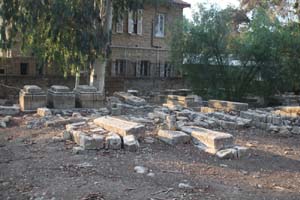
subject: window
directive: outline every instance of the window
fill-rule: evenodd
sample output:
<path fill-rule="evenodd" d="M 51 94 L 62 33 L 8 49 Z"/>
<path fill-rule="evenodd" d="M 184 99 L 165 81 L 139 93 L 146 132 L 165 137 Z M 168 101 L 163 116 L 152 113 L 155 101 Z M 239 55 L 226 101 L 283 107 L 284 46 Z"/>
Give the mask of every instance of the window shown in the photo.
<path fill-rule="evenodd" d="M 159 14 L 156 16 L 155 25 L 155 37 L 164 37 L 165 35 L 165 15 L 163 14 Z"/>
<path fill-rule="evenodd" d="M 4 69 L 0 69 L 0 74 L 5 74 L 5 70 Z"/>
<path fill-rule="evenodd" d="M 143 14 L 143 10 L 140 9 L 136 11 L 130 11 L 128 15 L 128 33 L 133 34 L 143 35 L 142 34 L 142 28 Z"/>
<path fill-rule="evenodd" d="M 27 75 L 28 73 L 28 63 L 21 63 L 20 66 L 20 71 L 21 75 Z"/>
<path fill-rule="evenodd" d="M 150 65 L 151 66 L 149 61 L 139 61 L 141 62 L 137 62 L 135 72 L 136 77 L 145 77 L 150 76 L 151 72 L 150 69 L 151 69 Z"/>
<path fill-rule="evenodd" d="M 124 22 L 122 18 L 122 20 L 120 19 L 116 24 L 116 33 L 123 33 L 124 28 L 123 24 L 124 26 Z"/>
<path fill-rule="evenodd" d="M 126 69 L 127 61 L 125 60 L 119 59 L 118 58 L 114 64 L 113 63 L 112 70 L 112 76 L 124 76 L 126 73 Z"/>

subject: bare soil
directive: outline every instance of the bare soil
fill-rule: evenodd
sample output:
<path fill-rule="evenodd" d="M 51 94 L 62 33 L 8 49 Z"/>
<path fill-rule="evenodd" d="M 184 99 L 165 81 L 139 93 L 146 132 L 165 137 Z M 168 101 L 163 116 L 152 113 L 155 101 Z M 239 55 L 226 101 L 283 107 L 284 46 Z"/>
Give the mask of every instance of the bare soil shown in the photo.
<path fill-rule="evenodd" d="M 48 199 L 54 200 L 67 199 L 90 200 L 94 199 L 105 200 L 171 200 L 234 199 L 265 200 L 286 199 L 300 200 L 300 137 L 283 138 L 267 134 L 254 129 L 250 129 L 231 132 L 235 137 L 237 144 L 250 147 L 250 156 L 239 160 L 220 160 L 213 156 L 203 152 L 190 144 L 173 147 L 156 140 L 154 144 L 147 144 L 142 139 L 140 150 L 135 153 L 127 152 L 123 150 L 117 151 L 108 150 L 96 151 L 91 151 L 76 155 L 72 153 L 73 143 L 69 141 L 63 142 L 53 141 L 52 137 L 58 135 L 63 129 L 54 129 L 44 128 L 36 130 L 28 129 L 21 124 L 5 129 L 0 129 L 0 199 L 33 199 L 37 200 Z M 154 177 L 134 173 L 134 166 L 145 166 L 154 173 Z M 178 183 L 189 183 L 194 189 L 182 189 L 178 188 Z"/>

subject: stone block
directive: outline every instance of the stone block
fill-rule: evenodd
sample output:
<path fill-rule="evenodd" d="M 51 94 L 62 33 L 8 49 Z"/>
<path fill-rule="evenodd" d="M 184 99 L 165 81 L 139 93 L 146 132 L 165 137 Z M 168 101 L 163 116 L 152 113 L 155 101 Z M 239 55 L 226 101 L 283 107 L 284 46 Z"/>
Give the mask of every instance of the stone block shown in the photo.
<path fill-rule="evenodd" d="M 211 113 L 215 112 L 215 109 L 207 107 L 201 107 L 200 110 L 200 112 L 205 113 Z"/>
<path fill-rule="evenodd" d="M 101 93 L 96 90 L 98 89 L 92 86 L 84 85 L 79 85 L 74 91 L 75 93 L 76 107 L 83 108 L 100 108 L 104 106 L 104 104 L 105 96 Z"/>
<path fill-rule="evenodd" d="M 124 148 L 125 150 L 133 152 L 137 151 L 139 147 L 139 143 L 137 139 L 132 135 L 128 135 L 124 137 L 123 136 L 123 140 Z"/>
<path fill-rule="evenodd" d="M 12 106 L 0 106 L 0 115 L 4 116 L 11 115 L 18 115 L 20 112 L 20 107 L 16 105 Z"/>
<path fill-rule="evenodd" d="M 55 85 L 48 89 L 47 98 L 47 103 L 49 107 L 57 109 L 70 109 L 75 108 L 75 93 L 65 86 L 61 86 Z"/>
<path fill-rule="evenodd" d="M 114 117 L 110 117 L 106 116 L 105 117 L 101 117 L 94 120 L 94 123 L 99 126 L 107 130 L 118 134 L 122 136 L 123 137 L 127 135 L 134 135 L 137 137 L 138 137 L 144 133 L 145 129 L 144 125 L 138 123 L 132 122 Z"/>
<path fill-rule="evenodd" d="M 68 124 L 80 122 L 85 121 L 85 119 L 79 118 L 68 118 L 66 119 L 58 119 L 50 121 L 46 121 L 45 126 L 46 127 L 55 127 L 64 126 Z"/>
<path fill-rule="evenodd" d="M 37 110 L 37 114 L 42 117 L 51 116 L 52 114 L 51 110 L 47 108 L 38 108 Z"/>
<path fill-rule="evenodd" d="M 66 126 L 66 130 L 69 131 L 75 130 L 81 127 L 86 125 L 86 122 L 76 122 L 78 123 L 67 124 Z"/>
<path fill-rule="evenodd" d="M 145 99 L 140 98 L 133 95 L 129 93 L 123 92 L 115 92 L 114 95 L 115 96 L 117 97 L 122 101 L 128 104 L 135 106 L 141 106 L 146 105 L 146 103 Z"/>
<path fill-rule="evenodd" d="M 34 85 L 26 85 L 20 90 L 19 95 L 19 102 L 21 111 L 26 112 L 33 112 L 37 110 L 38 108 L 42 107 L 46 107 L 46 95 L 44 91 L 39 87 Z"/>
<path fill-rule="evenodd" d="M 177 129 L 176 116 L 174 115 L 168 115 L 165 122 L 166 122 L 166 124 L 169 130 L 171 130 L 175 131 Z"/>
<path fill-rule="evenodd" d="M 110 133 L 106 136 L 105 141 L 105 145 L 107 146 L 104 146 L 108 149 L 118 150 L 121 149 L 122 143 L 121 137 L 118 134 L 114 133 Z"/>
<path fill-rule="evenodd" d="M 76 144 L 80 145 L 80 140 L 81 136 L 84 136 L 86 134 L 81 131 L 73 131 L 75 130 L 71 131 L 71 135 L 73 140 Z"/>
<path fill-rule="evenodd" d="M 214 131 L 208 129 L 192 126 L 183 126 L 185 127 L 181 127 L 181 130 L 186 133 L 190 134 L 194 140 L 199 142 L 203 144 L 208 148 L 208 152 L 215 153 L 219 150 L 233 146 L 233 142 L 234 140 L 232 135 L 227 133 L 220 132 Z"/>
<path fill-rule="evenodd" d="M 93 134 L 92 137 L 94 141 L 95 145 L 95 147 L 97 150 L 102 149 L 106 148 L 105 147 L 105 136 L 97 134 Z"/>
<path fill-rule="evenodd" d="M 208 103 L 209 107 L 212 108 L 222 111 L 247 111 L 248 109 L 248 105 L 247 103 L 233 102 L 227 101 L 213 100 L 209 100 Z"/>
<path fill-rule="evenodd" d="M 190 137 L 190 136 L 185 133 L 181 131 L 162 130 L 161 130 L 159 130 L 158 134 L 158 138 L 166 143 L 171 145 L 184 144 L 189 142 L 191 138 Z"/>

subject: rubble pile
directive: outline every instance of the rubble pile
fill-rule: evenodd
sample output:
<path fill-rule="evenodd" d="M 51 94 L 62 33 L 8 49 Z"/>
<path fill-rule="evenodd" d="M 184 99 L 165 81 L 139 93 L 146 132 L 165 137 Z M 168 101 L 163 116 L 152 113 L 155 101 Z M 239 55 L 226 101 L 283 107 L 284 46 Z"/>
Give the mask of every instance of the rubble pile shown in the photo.
<path fill-rule="evenodd" d="M 73 141 L 77 144 L 84 150 L 98 150 L 106 148 L 107 149 L 118 150 L 122 148 L 129 151 L 137 151 L 139 146 L 138 138 L 144 133 L 144 125 L 128 121 L 114 117 L 102 117 L 96 119 L 92 122 L 84 122 L 74 123 L 66 125 L 66 131 L 70 134 Z M 75 148 L 78 150 L 78 147 Z"/>

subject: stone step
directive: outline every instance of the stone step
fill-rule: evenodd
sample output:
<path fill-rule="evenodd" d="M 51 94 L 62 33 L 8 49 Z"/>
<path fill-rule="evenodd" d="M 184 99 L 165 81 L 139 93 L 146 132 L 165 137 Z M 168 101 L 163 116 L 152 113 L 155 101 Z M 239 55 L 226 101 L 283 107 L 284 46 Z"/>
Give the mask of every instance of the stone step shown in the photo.
<path fill-rule="evenodd" d="M 159 130 L 158 134 L 158 138 L 164 142 L 171 145 L 184 144 L 189 142 L 191 138 L 190 137 L 190 136 L 185 133 L 181 131 L 162 130 L 161 130 Z"/>
<path fill-rule="evenodd" d="M 143 134 L 145 130 L 145 129 L 144 125 L 137 123 L 128 121 L 114 117 L 111 117 L 107 116 L 105 117 L 101 117 L 94 120 L 94 123 L 99 126 L 109 131 L 114 132 L 118 134 L 123 137 L 129 135 L 133 135 L 137 137 Z"/>
<path fill-rule="evenodd" d="M 231 134 L 220 132 L 214 131 L 207 129 L 194 126 L 185 126 L 181 127 L 182 131 L 191 135 L 193 140 L 197 143 L 203 144 L 204 148 L 205 146 L 205 151 L 214 154 L 218 151 L 222 149 L 227 148 L 234 146 L 233 142 L 234 142 L 233 136 Z"/>

